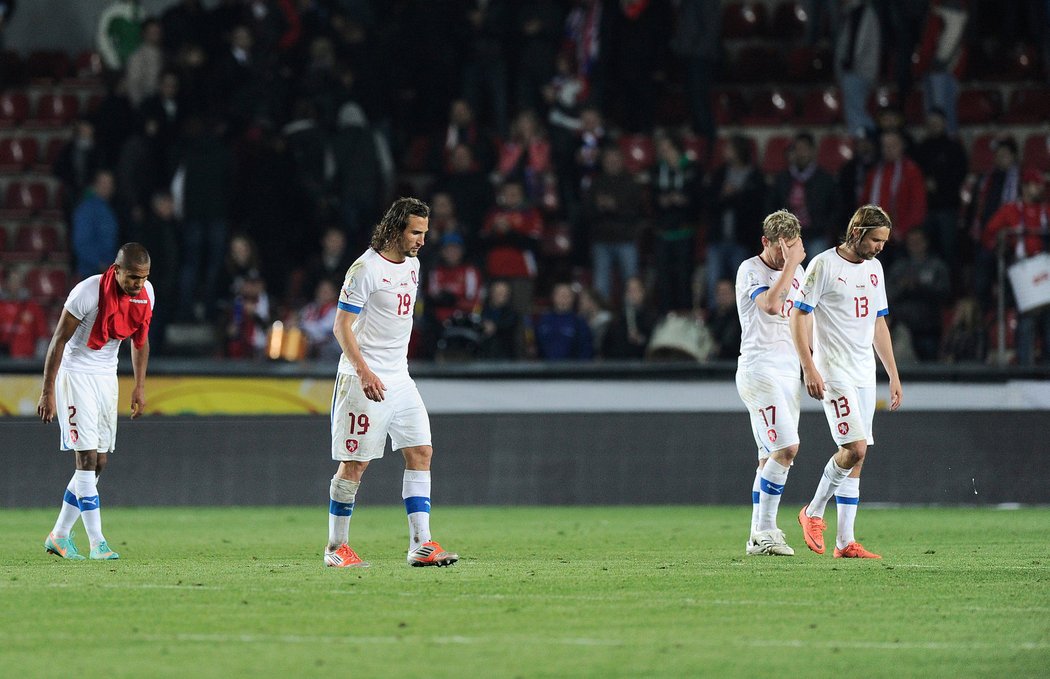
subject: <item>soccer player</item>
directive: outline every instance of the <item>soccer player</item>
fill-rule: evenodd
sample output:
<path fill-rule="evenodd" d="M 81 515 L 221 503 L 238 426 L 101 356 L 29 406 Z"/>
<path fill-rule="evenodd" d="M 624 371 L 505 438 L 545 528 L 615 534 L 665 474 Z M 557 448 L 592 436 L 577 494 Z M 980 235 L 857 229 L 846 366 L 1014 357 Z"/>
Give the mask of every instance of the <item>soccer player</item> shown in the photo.
<path fill-rule="evenodd" d="M 881 263 L 876 258 L 890 237 L 891 219 L 881 207 L 866 204 L 855 211 L 848 225 L 844 243 L 815 256 L 809 264 L 790 321 L 792 337 L 800 359 L 807 393 L 822 402 L 837 450 L 826 465 L 812 501 L 798 513 L 807 547 L 819 554 L 825 553 L 823 533 L 826 527 L 823 516 L 827 502 L 835 496 L 838 520 L 834 558 L 880 558 L 855 540 L 854 523 L 859 502 L 860 473 L 868 446 L 873 444 L 872 425 L 876 398 L 875 349 L 889 377 L 890 410 L 898 409 L 902 400 L 902 388 L 893 353 L 890 331 L 885 317 L 888 313 L 886 283 Z"/>
<path fill-rule="evenodd" d="M 751 531 L 746 547 L 746 554 L 790 556 L 794 554 L 776 520 L 778 507 L 792 461 L 797 453 L 799 444 L 798 425 L 801 396 L 798 359 L 792 342 L 788 319 L 803 273 L 801 264 L 806 255 L 800 235 L 801 226 L 796 216 L 784 209 L 767 216 L 763 222 L 762 253 L 742 262 L 737 272 L 736 283 L 737 309 L 742 330 L 741 347 L 736 378 L 738 392 L 750 414 L 752 431 L 757 445 L 758 465 L 752 491 L 753 508 Z"/>
<path fill-rule="evenodd" d="M 152 284 L 147 280 L 150 270 L 150 255 L 139 243 L 127 243 L 119 249 L 113 265 L 103 273 L 88 277 L 76 285 L 69 294 L 46 354 L 42 390 L 36 411 L 44 422 L 59 421 L 61 450 L 74 450 L 75 472 L 66 489 L 60 514 L 44 545 L 46 551 L 71 560 L 83 560 L 73 541 L 72 527 L 80 517 L 90 540 L 90 559 L 109 560 L 120 558 L 108 545 L 102 531 L 100 496 L 97 489 L 97 479 L 107 465 L 108 456 L 115 448 L 118 400 L 117 366 L 119 346 L 124 339 L 132 338 L 131 354 L 135 383 L 131 397 L 131 416 L 136 419 L 145 408 L 144 388 L 149 352 L 148 333 L 155 299 Z"/>
<path fill-rule="evenodd" d="M 324 556 L 326 567 L 367 567 L 348 544 L 349 524 L 360 482 L 370 461 L 382 457 L 388 433 L 394 450 L 401 450 L 405 460 L 402 494 L 408 516 L 409 538 L 407 561 L 412 566 L 448 566 L 458 561 L 459 555 L 446 551 L 431 538 L 430 527 L 432 446 L 428 413 L 407 368 L 407 350 L 412 329 L 420 266 L 417 257 L 428 230 L 430 206 L 415 198 L 400 198 L 394 202 L 373 232 L 370 248 L 346 271 L 333 330 L 342 350 L 335 387 L 331 417 L 332 455 L 340 464 L 330 486 L 329 537 Z"/>

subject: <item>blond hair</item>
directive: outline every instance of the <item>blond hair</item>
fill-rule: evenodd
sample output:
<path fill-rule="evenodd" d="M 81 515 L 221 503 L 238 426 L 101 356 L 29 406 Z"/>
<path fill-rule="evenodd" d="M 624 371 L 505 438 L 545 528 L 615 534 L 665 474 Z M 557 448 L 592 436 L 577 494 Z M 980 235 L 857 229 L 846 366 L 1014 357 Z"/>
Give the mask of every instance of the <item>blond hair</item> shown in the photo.
<path fill-rule="evenodd" d="M 799 237 L 801 232 L 801 225 L 797 217 L 790 212 L 784 209 L 780 209 L 768 215 L 763 221 L 763 234 L 769 241 L 776 241 L 782 238 L 786 241 Z"/>
<path fill-rule="evenodd" d="M 845 235 L 844 243 L 856 243 L 863 239 L 864 234 L 873 229 L 884 227 L 892 229 L 892 221 L 886 212 L 880 206 L 869 204 L 858 208 L 850 219 Z"/>

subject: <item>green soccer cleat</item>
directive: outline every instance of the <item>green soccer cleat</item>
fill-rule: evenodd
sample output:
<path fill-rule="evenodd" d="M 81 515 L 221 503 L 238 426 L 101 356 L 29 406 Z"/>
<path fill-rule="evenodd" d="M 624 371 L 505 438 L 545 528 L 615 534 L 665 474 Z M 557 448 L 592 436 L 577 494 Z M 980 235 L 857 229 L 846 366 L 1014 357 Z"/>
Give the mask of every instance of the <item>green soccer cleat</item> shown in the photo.
<path fill-rule="evenodd" d="M 111 550 L 108 546 L 107 542 L 104 540 L 90 550 L 90 559 L 97 560 L 115 560 L 120 558 L 118 553 Z"/>
<path fill-rule="evenodd" d="M 79 554 L 73 540 L 73 533 L 71 532 L 68 537 L 62 538 L 55 537 L 53 533 L 49 534 L 44 543 L 45 550 L 49 553 L 57 555 L 64 559 L 71 560 L 85 560 L 84 556 Z"/>

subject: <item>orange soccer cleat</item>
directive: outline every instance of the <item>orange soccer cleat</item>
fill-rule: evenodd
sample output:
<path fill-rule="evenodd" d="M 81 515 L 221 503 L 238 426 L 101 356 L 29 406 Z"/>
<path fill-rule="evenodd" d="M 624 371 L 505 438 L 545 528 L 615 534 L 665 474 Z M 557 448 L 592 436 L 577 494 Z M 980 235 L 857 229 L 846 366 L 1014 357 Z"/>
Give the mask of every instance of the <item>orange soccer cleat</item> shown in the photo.
<path fill-rule="evenodd" d="M 809 548 L 817 554 L 823 554 L 825 551 L 823 533 L 826 528 L 826 524 L 823 518 L 806 516 L 806 510 L 809 505 L 805 505 L 800 511 L 798 518 L 799 523 L 802 527 L 804 540 Z"/>
<path fill-rule="evenodd" d="M 342 568 L 351 567 L 369 567 L 370 564 L 362 560 L 347 543 L 344 543 L 335 550 L 331 551 L 326 548 L 324 558 L 325 566 Z"/>
<path fill-rule="evenodd" d="M 859 542 L 851 542 L 844 548 L 840 549 L 836 547 L 833 554 L 834 558 L 853 558 L 882 559 L 880 555 L 867 551 Z"/>
<path fill-rule="evenodd" d="M 456 563 L 459 559 L 458 554 L 445 551 L 436 541 L 428 541 L 407 554 L 407 562 L 414 567 L 437 566 L 448 566 Z"/>

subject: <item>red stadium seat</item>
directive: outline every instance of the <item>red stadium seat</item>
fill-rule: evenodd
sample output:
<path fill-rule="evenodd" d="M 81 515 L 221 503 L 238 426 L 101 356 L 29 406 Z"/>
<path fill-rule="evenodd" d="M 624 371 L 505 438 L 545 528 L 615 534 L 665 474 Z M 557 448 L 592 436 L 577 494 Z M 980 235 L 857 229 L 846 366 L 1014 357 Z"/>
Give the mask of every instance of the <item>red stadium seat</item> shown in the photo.
<path fill-rule="evenodd" d="M 1050 170 L 1050 135 L 1042 134 L 1033 134 L 1026 138 L 1022 153 L 1023 165 L 1028 166 L 1032 166 L 1044 171 Z"/>
<path fill-rule="evenodd" d="M 706 167 L 707 162 L 708 148 L 707 138 L 701 137 L 688 137 L 682 140 L 682 145 L 687 159 L 699 167 Z"/>
<path fill-rule="evenodd" d="M 795 82 L 810 83 L 818 83 L 830 80 L 833 61 L 832 56 L 828 50 L 804 46 L 791 49 L 786 55 L 785 74 L 788 79 Z"/>
<path fill-rule="evenodd" d="M 975 124 L 987 124 L 995 121 L 1002 111 L 1001 97 L 998 91 L 990 89 L 965 89 L 960 94 L 957 105 L 959 123 L 964 125 Z"/>
<path fill-rule="evenodd" d="M 989 171 L 993 168 L 995 161 L 995 152 L 994 143 L 996 138 L 996 134 L 988 133 L 979 135 L 973 139 L 970 150 L 970 170 L 976 173 L 982 174 Z"/>
<path fill-rule="evenodd" d="M 827 134 L 819 140 L 817 162 L 824 169 L 834 174 L 838 172 L 844 164 L 853 157 L 853 144 L 851 138 L 843 135 Z"/>
<path fill-rule="evenodd" d="M 27 73 L 30 79 L 39 84 L 48 84 L 56 82 L 69 75 L 71 71 L 71 60 L 65 52 L 57 50 L 40 50 L 30 53 L 27 63 Z"/>
<path fill-rule="evenodd" d="M 43 94 L 38 98 L 35 112 L 32 118 L 26 122 L 26 127 L 41 128 L 63 127 L 69 125 L 78 114 L 79 106 L 78 98 L 71 94 Z"/>
<path fill-rule="evenodd" d="M 67 84 L 75 86 L 80 85 L 89 85 L 99 83 L 105 71 L 101 56 L 95 51 L 88 50 L 78 54 L 74 63 L 72 78 L 67 78 Z"/>
<path fill-rule="evenodd" d="M 787 155 L 793 141 L 792 137 L 784 136 L 775 136 L 768 139 L 764 147 L 761 168 L 764 173 L 772 175 L 780 172 L 787 168 L 788 162 Z"/>
<path fill-rule="evenodd" d="M 41 182 L 30 182 L 14 181 L 9 184 L 6 191 L 2 216 L 9 219 L 13 219 L 28 217 L 41 211 L 48 207 L 48 193 L 46 185 Z"/>
<path fill-rule="evenodd" d="M 29 101 L 27 96 L 24 92 L 18 91 L 0 92 L 0 127 L 14 127 L 19 125 L 27 118 L 29 111 Z"/>
<path fill-rule="evenodd" d="M 755 2 L 729 2 L 722 8 L 722 38 L 727 39 L 742 39 L 758 37 L 765 33 L 767 21 L 767 9 L 763 3 Z"/>
<path fill-rule="evenodd" d="M 760 91 L 753 98 L 750 105 L 748 114 L 743 117 L 743 123 L 747 125 L 780 125 L 795 117 L 796 102 L 793 95 L 782 89 L 778 88 L 770 91 Z"/>
<path fill-rule="evenodd" d="M 6 257 L 7 254 L 6 250 L 7 242 L 7 230 L 4 225 L 0 224 L 0 256 Z M 5 272 L 0 268 L 0 281 L 3 281 L 3 276 Z"/>
<path fill-rule="evenodd" d="M 759 45 L 746 45 L 738 51 L 730 66 L 731 75 L 734 80 L 747 83 L 764 82 L 780 82 L 784 76 L 784 64 L 782 55 L 776 48 Z"/>
<path fill-rule="evenodd" d="M 909 93 L 909 95 L 905 103 L 903 111 L 906 123 L 912 125 L 920 125 L 924 123 L 925 119 L 925 113 L 923 93 L 917 89 Z"/>
<path fill-rule="evenodd" d="M 56 227 L 49 223 L 36 223 L 34 224 L 24 224 L 18 228 L 10 254 L 14 254 L 27 261 L 42 261 L 65 253 L 64 243 L 60 243 L 60 238 Z"/>
<path fill-rule="evenodd" d="M 36 139 L 32 137 L 10 137 L 0 139 L 0 173 L 4 174 L 19 173 L 25 170 L 38 159 L 38 147 Z"/>
<path fill-rule="evenodd" d="M 802 101 L 800 123 L 807 125 L 830 125 L 839 123 L 842 119 L 842 105 L 841 96 L 837 88 L 829 87 L 828 88 L 808 90 Z"/>
<path fill-rule="evenodd" d="M 68 275 L 64 269 L 54 268 L 33 268 L 26 273 L 25 284 L 33 298 L 41 304 L 47 304 L 59 301 L 66 295 L 68 287 Z"/>
<path fill-rule="evenodd" d="M 655 151 L 653 141 L 649 136 L 642 134 L 630 134 L 619 137 L 618 144 L 624 156 L 625 169 L 632 174 L 637 174 L 649 169 L 655 163 Z"/>
<path fill-rule="evenodd" d="M 801 3 L 793 0 L 787 0 L 777 5 L 774 9 L 770 26 L 772 33 L 770 37 L 778 39 L 796 40 L 804 37 L 810 18 Z"/>
<path fill-rule="evenodd" d="M 712 104 L 716 123 L 723 126 L 737 124 L 746 112 L 747 106 L 743 94 L 738 90 L 717 90 L 714 95 Z"/>
<path fill-rule="evenodd" d="M 1007 111 L 1002 118 L 1001 122 L 1011 124 L 1029 124 L 1050 122 L 1050 90 L 1044 87 L 1020 88 L 1013 91 Z"/>
<path fill-rule="evenodd" d="M 42 148 L 41 154 L 38 158 L 38 162 L 35 169 L 39 172 L 50 173 L 55 163 L 65 147 L 70 141 L 62 137 L 52 137 Z"/>

